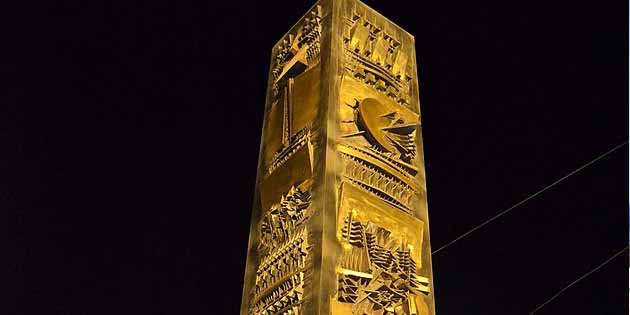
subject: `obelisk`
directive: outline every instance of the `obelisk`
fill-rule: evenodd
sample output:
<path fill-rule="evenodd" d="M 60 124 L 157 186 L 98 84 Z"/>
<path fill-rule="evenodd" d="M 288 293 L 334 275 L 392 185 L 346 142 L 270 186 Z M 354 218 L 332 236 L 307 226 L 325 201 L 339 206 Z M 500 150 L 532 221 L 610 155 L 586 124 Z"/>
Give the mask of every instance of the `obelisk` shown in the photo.
<path fill-rule="evenodd" d="M 302 314 L 306 315 L 375 314 L 418 315 L 435 314 L 428 219 L 416 56 L 413 36 L 357 0 L 321 0 L 273 47 L 267 93 L 241 308 L 241 315 Z"/>

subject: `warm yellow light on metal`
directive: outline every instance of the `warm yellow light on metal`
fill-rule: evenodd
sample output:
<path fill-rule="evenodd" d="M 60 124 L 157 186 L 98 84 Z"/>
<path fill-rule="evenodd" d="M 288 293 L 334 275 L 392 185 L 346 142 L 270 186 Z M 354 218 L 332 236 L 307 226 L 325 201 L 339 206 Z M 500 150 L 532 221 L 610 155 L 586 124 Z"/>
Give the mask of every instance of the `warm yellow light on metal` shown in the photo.
<path fill-rule="evenodd" d="M 435 315 L 422 140 L 420 126 L 419 93 L 414 38 L 409 34 L 373 10 L 356 0 L 321 0 L 273 48 L 262 139 L 241 310 L 242 315 L 300 314 L 411 315 Z"/>

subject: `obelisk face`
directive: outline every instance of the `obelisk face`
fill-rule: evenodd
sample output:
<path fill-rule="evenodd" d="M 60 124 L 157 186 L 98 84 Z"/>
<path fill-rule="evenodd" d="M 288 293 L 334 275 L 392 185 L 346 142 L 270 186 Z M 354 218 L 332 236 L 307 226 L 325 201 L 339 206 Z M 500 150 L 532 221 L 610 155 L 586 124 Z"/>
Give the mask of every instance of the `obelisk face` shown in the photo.
<path fill-rule="evenodd" d="M 402 314 L 413 315 L 434 314 L 431 262 L 415 51 L 413 37 L 357 0 L 330 0 L 317 3 L 273 49 L 249 246 L 241 314 L 269 315 L 274 314 Z"/>

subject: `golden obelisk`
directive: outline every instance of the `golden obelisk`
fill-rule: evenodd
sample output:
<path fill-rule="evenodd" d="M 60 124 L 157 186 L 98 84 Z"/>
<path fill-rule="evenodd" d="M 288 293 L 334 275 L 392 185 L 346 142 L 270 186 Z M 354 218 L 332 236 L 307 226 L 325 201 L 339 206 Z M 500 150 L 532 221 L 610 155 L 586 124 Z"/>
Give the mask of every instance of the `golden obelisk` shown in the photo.
<path fill-rule="evenodd" d="M 435 314 L 425 179 L 419 105 L 419 89 L 413 36 L 357 0 L 321 0 L 273 47 L 260 151 L 241 310 L 242 315 L 302 314 L 309 315 L 371 314 L 386 315 L 416 315 Z"/>

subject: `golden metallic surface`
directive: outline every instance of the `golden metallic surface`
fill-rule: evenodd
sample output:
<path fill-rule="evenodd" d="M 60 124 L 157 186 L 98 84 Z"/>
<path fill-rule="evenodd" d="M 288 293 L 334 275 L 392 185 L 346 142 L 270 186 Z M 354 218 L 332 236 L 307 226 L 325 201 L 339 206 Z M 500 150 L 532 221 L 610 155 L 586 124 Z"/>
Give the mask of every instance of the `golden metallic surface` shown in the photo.
<path fill-rule="evenodd" d="M 241 315 L 303 314 L 402 315 L 435 315 L 423 151 L 420 125 L 419 96 L 414 40 L 412 36 L 358 0 L 321 0 L 273 47 L 246 266 Z"/>

